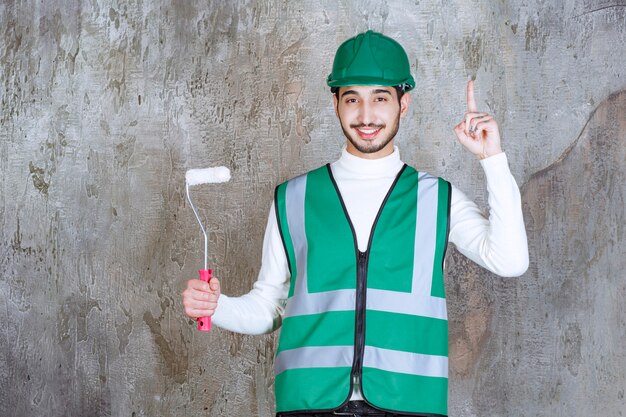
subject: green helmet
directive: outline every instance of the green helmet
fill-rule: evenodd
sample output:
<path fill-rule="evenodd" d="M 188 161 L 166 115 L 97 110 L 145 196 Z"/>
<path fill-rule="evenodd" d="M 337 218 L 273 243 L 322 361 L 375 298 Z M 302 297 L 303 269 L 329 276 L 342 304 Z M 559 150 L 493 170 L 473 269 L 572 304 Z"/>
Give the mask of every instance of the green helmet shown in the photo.
<path fill-rule="evenodd" d="M 408 91 L 414 88 L 415 82 L 410 72 L 410 67 L 407 55 L 402 46 L 394 40 L 382 34 L 370 30 L 349 39 L 339 46 L 335 56 L 332 71 L 327 78 L 327 86 L 334 87 L 364 85 L 399 86 Z"/>

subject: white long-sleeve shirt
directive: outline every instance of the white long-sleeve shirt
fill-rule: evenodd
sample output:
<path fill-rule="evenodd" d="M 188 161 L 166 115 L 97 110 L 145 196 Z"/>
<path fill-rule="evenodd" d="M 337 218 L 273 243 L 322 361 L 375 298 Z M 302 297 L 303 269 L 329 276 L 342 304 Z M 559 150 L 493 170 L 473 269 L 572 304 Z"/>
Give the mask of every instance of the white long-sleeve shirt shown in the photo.
<path fill-rule="evenodd" d="M 490 209 L 489 218 L 463 193 L 452 185 L 449 240 L 463 254 L 481 266 L 500 276 L 518 276 L 524 273 L 528 266 L 528 251 L 519 188 L 510 172 L 506 155 L 502 153 L 480 161 L 486 175 Z M 276 218 L 274 205 L 271 206 L 263 244 L 262 263 L 258 278 L 250 292 L 239 297 L 220 296 L 213 320 L 214 325 L 235 332 L 249 334 L 269 333 L 280 326 L 289 291 L 290 273 Z M 361 251 L 366 250 L 372 225 L 385 196 L 403 165 L 397 147 L 392 154 L 383 158 L 371 160 L 363 159 L 350 154 L 344 149 L 340 158 L 330 166 L 356 233 L 358 246 Z"/>

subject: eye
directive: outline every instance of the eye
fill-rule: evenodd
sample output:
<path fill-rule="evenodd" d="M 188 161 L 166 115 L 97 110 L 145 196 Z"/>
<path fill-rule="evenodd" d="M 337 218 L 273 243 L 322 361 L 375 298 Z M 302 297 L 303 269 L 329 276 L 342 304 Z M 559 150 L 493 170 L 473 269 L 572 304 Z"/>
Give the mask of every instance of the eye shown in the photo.
<path fill-rule="evenodd" d="M 347 103 L 356 103 L 357 101 L 357 99 L 355 98 L 348 98 L 344 101 Z"/>
<path fill-rule="evenodd" d="M 375 97 L 374 101 L 379 102 L 385 102 L 387 101 L 387 97 L 383 96 L 377 96 L 379 97 Z"/>

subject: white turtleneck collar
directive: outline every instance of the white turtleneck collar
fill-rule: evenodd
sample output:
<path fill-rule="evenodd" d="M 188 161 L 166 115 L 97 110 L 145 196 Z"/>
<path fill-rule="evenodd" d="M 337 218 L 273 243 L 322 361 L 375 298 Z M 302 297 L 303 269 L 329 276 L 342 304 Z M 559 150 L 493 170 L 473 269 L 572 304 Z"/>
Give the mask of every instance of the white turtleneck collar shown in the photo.
<path fill-rule="evenodd" d="M 405 163 L 401 162 L 399 149 L 395 145 L 391 154 L 381 158 L 375 159 L 366 159 L 350 154 L 347 150 L 346 146 L 343 146 L 341 157 L 331 165 L 334 173 L 351 177 L 356 176 L 363 178 L 370 178 L 395 176 Z"/>

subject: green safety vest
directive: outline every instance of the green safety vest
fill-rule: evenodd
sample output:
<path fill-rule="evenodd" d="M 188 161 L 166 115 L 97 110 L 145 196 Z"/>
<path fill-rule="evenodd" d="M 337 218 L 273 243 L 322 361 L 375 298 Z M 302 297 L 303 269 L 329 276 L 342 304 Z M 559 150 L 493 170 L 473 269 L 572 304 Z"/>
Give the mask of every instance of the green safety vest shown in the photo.
<path fill-rule="evenodd" d="M 373 406 L 385 410 L 422 415 L 447 415 L 448 331 L 443 275 L 443 265 L 449 229 L 450 185 L 446 181 L 404 165 L 387 194 L 372 227 L 367 251 L 360 252 L 355 233 L 330 167 L 327 165 L 279 185 L 276 189 L 275 201 L 278 223 L 291 272 L 290 287 L 275 362 L 275 387 L 277 412 L 333 410 L 348 402 L 354 377 L 360 380 L 364 399 Z"/>

